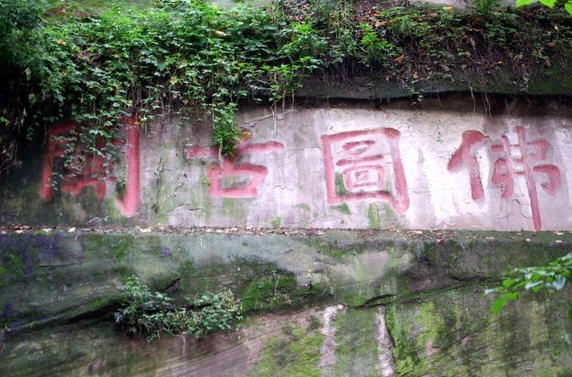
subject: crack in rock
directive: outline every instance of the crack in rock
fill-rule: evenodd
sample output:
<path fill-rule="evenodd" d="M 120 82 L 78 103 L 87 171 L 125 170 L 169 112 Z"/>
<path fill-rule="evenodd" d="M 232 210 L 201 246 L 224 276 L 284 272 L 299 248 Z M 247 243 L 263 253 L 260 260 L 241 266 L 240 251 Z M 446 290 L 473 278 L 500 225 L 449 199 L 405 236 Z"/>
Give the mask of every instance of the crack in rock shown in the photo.
<path fill-rule="evenodd" d="M 335 306 L 330 306 L 325 308 L 323 315 L 323 325 L 320 331 L 324 336 L 324 339 L 320 350 L 321 358 L 318 365 L 320 367 L 322 376 L 333 376 L 333 368 L 335 364 L 335 352 L 337 348 L 336 335 L 336 329 L 333 321 L 339 310 L 343 310 L 343 305 L 337 305 Z"/>
<path fill-rule="evenodd" d="M 379 355 L 379 360 L 378 369 L 383 377 L 392 377 L 396 375 L 393 351 L 393 343 L 387 328 L 385 317 L 385 307 L 380 305 L 377 315 L 377 326 L 378 332 L 377 336 Z"/>

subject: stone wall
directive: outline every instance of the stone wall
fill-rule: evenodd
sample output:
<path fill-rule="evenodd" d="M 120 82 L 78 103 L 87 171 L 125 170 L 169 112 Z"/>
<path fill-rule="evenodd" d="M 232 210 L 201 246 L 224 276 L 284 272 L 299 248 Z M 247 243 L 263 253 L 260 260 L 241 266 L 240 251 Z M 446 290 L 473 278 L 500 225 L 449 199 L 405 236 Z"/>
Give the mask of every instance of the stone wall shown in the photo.
<path fill-rule="evenodd" d="M 572 113 L 564 101 L 547 101 L 537 104 L 514 100 L 478 101 L 465 96 L 450 96 L 413 105 L 408 101 L 379 104 L 368 102 L 321 103 L 313 106 L 253 107 L 242 110 L 236 118 L 245 132 L 233 159 L 221 158 L 211 143 L 209 123 L 191 120 L 169 119 L 141 128 L 134 117 L 123 120 L 125 134 L 116 142 L 121 160 L 108 166 L 100 156 L 87 156 L 88 166 L 74 175 L 61 171 L 61 152 L 65 146 L 59 137 L 79 127 L 71 123 L 55 125 L 49 133 L 46 144 L 18 171 L 0 183 L 0 224 L 67 225 L 212 226 L 216 227 L 365 228 L 518 230 L 560 230 L 572 227 L 572 174 L 567 168 L 572 165 Z M 57 185 L 53 174 L 64 175 Z"/>
<path fill-rule="evenodd" d="M 566 99 L 537 100 L 450 95 L 421 102 L 339 101 L 298 100 L 296 106 L 243 108 L 236 118 L 245 132 L 234 159 L 222 159 L 211 143 L 211 125 L 205 121 L 168 118 L 142 127 L 135 116 L 122 119 L 122 132 L 113 143 L 120 157 L 111 164 L 100 156 L 80 152 L 75 156 L 88 162 L 76 172 L 63 169 L 64 137 L 82 131 L 81 125 L 65 122 L 52 127 L 43 146 L 31 146 L 27 162 L 0 182 L 0 375 L 21 376 L 141 375 L 174 376 L 565 376 L 572 366 L 567 310 L 572 293 L 569 285 L 559 292 L 524 293 L 518 302 L 509 304 L 499 316 L 490 312 L 494 297 L 482 295 L 485 289 L 495 285 L 513 267 L 545 264 L 567 253 L 572 245 L 571 174 L 566 170 L 572 163 L 572 113 Z M 167 293 L 180 302 L 231 288 L 248 318 L 230 332 L 196 339 L 189 335 L 167 336 L 154 343 L 120 333 L 112 316 L 121 306 L 125 279 L 134 274 L 152 289 Z"/>
<path fill-rule="evenodd" d="M 484 296 L 483 291 L 509 267 L 545 263 L 566 253 L 572 244 L 572 233 L 524 232 L 517 234 L 494 232 L 410 232 L 332 231 L 282 234 L 275 232 L 202 231 L 193 233 L 128 231 L 107 233 L 79 231 L 22 231 L 0 234 L 0 376 L 374 376 L 565 376 L 572 366 L 570 328 L 566 313 L 572 294 L 569 285 L 559 292 L 525 293 L 519 302 L 509 303 L 499 316 L 490 312 L 495 295 Z M 242 309 L 249 319 L 236 325 L 234 331 L 196 339 L 189 335 L 166 336 L 153 343 L 123 333 L 114 323 L 113 314 L 121 305 L 123 281 L 134 274 L 152 289 L 165 292 L 180 302 L 229 288 L 240 298 Z"/>

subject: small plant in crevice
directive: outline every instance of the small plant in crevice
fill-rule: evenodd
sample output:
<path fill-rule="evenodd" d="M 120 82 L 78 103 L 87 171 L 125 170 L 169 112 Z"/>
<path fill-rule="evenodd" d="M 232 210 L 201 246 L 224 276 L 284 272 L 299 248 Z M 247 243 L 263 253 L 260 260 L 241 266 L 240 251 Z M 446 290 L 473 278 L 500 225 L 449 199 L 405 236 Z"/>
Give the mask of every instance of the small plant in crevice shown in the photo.
<path fill-rule="evenodd" d="M 166 294 L 158 292 L 152 292 L 146 285 L 142 284 L 136 276 L 130 276 L 125 283 L 126 298 L 124 299 L 122 309 L 114 313 L 115 320 L 128 334 L 145 336 L 149 342 L 159 338 L 163 335 L 190 334 L 199 337 L 212 332 L 231 329 L 231 324 L 236 321 L 241 320 L 240 307 L 232 292 L 228 290 L 215 294 L 206 293 L 193 303 L 178 304 Z"/>

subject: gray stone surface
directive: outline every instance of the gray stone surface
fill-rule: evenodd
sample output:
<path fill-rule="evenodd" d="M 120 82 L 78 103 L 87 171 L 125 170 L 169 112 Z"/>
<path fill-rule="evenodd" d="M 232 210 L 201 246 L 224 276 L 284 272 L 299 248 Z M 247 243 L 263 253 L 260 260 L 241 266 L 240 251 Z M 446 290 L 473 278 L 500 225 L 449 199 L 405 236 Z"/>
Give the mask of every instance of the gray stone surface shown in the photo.
<path fill-rule="evenodd" d="M 2 268 L 0 278 L 0 313 L 5 324 L 15 332 L 49 324 L 65 322 L 103 310 L 108 310 L 120 297 L 124 279 L 134 273 L 154 289 L 165 289 L 173 285 L 182 296 L 197 297 L 205 292 L 230 288 L 243 298 L 244 310 L 253 311 L 331 302 L 353 306 L 368 305 L 413 294 L 452 287 L 461 282 L 480 282 L 496 278 L 512 267 L 545 263 L 567 252 L 572 244 L 572 232 L 565 233 L 433 232 L 380 232 L 328 231 L 317 234 L 244 234 L 240 232 L 218 230 L 211 232 L 146 232 L 137 231 L 108 233 L 77 231 L 32 232 L 0 234 L 0 260 Z M 273 304 L 264 300 L 264 292 L 250 284 L 255 281 L 272 281 L 271 288 L 278 279 L 285 283 L 283 299 Z"/>
<path fill-rule="evenodd" d="M 479 229 L 486 230 L 563 230 L 572 227 L 572 151 L 571 109 L 566 100 L 526 102 L 463 95 L 431 99 L 417 105 L 402 101 L 379 105 L 372 102 L 320 104 L 312 107 L 290 106 L 273 111 L 267 107 L 244 108 L 237 115 L 237 121 L 251 136 L 242 144 L 235 159 L 220 161 L 216 150 L 211 150 L 210 124 L 172 119 L 147 127 L 140 140 L 140 204 L 132 218 L 125 218 L 119 213 L 116 203 L 122 182 L 130 182 L 125 171 L 125 162 L 116 163 L 103 200 L 96 200 L 92 186 L 85 186 L 75 198 L 69 191 L 56 191 L 53 200 L 40 199 L 42 170 L 47 168 L 40 155 L 32 156 L 22 168 L 0 182 L 0 224 L 61 225 L 77 226 L 113 224 L 179 226 L 323 228 Z"/>
<path fill-rule="evenodd" d="M 242 234 L 233 230 L 189 233 L 148 232 L 109 233 L 80 231 L 50 232 L 29 230 L 0 234 L 0 306 L 3 329 L 0 333 L 0 376 L 368 376 L 372 375 L 403 376 L 564 376 L 572 366 L 570 347 L 571 324 L 565 318 L 572 293 L 569 288 L 552 295 L 525 295 L 522 302 L 507 306 L 499 318 L 489 312 L 494 297 L 482 295 L 486 286 L 510 267 L 545 263 L 570 250 L 572 233 L 418 232 L 325 231 L 312 234 Z M 143 338 L 128 337 L 116 328 L 111 314 L 118 308 L 124 278 L 134 273 L 153 289 L 165 290 L 178 299 L 231 288 L 240 299 L 249 318 L 230 333 L 210 336 L 197 340 L 187 335 L 163 338 L 149 345 Z"/>

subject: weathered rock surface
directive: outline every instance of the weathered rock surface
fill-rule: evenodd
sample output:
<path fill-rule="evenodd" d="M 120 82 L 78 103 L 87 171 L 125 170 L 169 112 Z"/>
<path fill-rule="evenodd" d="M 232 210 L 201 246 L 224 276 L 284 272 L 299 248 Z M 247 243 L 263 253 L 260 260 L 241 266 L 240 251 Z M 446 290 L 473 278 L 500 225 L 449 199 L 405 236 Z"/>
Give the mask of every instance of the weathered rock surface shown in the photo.
<path fill-rule="evenodd" d="M 81 174 L 64 174 L 57 151 L 63 147 L 55 137 L 48 138 L 45 154 L 32 154 L 24 166 L 0 182 L 0 225 L 73 226 L 136 225 L 244 227 L 333 228 L 365 229 L 394 228 L 408 229 L 563 230 L 572 228 L 572 112 L 566 99 L 510 100 L 503 98 L 481 100 L 464 95 L 424 101 L 420 106 L 401 101 L 380 105 L 373 102 L 322 104 L 310 107 L 297 106 L 273 112 L 267 107 L 255 107 L 238 112 L 238 123 L 250 133 L 239 146 L 234 159 L 220 159 L 217 149 L 211 146 L 211 127 L 172 119 L 157 124 L 136 136 L 138 141 L 119 154 L 120 160 L 104 171 L 102 157 L 93 157 L 89 167 Z M 57 184 L 53 177 L 63 173 L 65 178 Z"/>
<path fill-rule="evenodd" d="M 567 312 L 571 299 L 572 290 L 568 289 L 565 293 L 549 297 L 537 297 L 532 300 L 523 300 L 508 307 L 498 316 L 490 314 L 491 299 L 483 297 L 481 289 L 469 289 L 446 291 L 430 297 L 388 306 L 388 326 L 395 342 L 396 375 L 408 376 L 569 376 L 572 369 L 572 356 L 570 339 L 572 325 L 567 319 Z"/>
<path fill-rule="evenodd" d="M 422 232 L 326 231 L 312 234 L 233 231 L 107 233 L 27 230 L 20 234 L 6 231 L 0 237 L 2 270 L 0 296 L 3 324 L 0 375 L 13 376 L 97 375 L 106 376 L 156 375 L 161 376 L 368 376 L 372 375 L 425 376 L 565 376 L 572 366 L 570 337 L 571 326 L 566 319 L 567 304 L 572 297 L 570 289 L 556 295 L 528 296 L 521 302 L 508 306 L 499 318 L 489 313 L 493 297 L 483 296 L 484 287 L 511 267 L 544 263 L 566 253 L 572 242 L 572 233 Z M 165 290 L 177 297 L 194 296 L 230 287 L 241 299 L 244 309 L 250 317 L 237 331 L 196 340 L 187 336 L 164 338 L 155 343 L 125 337 L 115 328 L 111 314 L 117 307 L 124 278 L 134 273 L 154 289 Z M 267 310 L 284 313 L 267 315 Z"/>

